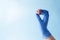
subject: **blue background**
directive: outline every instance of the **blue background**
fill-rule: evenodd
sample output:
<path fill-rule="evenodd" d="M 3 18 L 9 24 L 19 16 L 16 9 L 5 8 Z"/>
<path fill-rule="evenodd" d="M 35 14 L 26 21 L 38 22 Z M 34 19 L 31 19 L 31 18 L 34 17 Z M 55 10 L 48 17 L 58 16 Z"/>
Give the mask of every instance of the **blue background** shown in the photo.
<path fill-rule="evenodd" d="M 48 28 L 51 33 L 55 38 L 56 40 L 60 40 L 60 26 L 59 28 L 60 24 L 60 0 L 0 0 L 0 40 L 43 40 L 43 39 L 40 28 L 38 21 L 35 14 L 37 9 L 42 8 L 40 9 L 45 9 L 49 11 L 49 19 Z"/>

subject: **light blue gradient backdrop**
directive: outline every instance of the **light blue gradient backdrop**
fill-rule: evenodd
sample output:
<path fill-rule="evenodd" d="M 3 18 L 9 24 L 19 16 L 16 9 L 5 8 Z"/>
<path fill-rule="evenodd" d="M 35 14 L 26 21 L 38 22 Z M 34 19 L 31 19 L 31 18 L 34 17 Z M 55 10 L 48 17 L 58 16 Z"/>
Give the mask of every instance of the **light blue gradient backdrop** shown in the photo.
<path fill-rule="evenodd" d="M 60 40 L 60 0 L 0 0 L 0 40 L 43 40 L 43 38 L 41 32 L 40 27 L 35 14 L 36 10 L 39 8 L 48 10 L 49 12 L 50 17 L 49 18 L 48 28 L 49 30 L 56 39 L 56 40 Z"/>

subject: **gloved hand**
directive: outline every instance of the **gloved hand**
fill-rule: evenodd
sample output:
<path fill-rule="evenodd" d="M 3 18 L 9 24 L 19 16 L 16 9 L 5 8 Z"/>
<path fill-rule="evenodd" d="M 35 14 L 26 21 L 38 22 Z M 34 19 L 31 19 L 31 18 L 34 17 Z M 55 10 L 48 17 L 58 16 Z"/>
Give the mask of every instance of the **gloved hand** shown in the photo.
<path fill-rule="evenodd" d="M 48 31 L 47 26 L 48 22 L 49 14 L 47 10 L 38 9 L 36 15 L 39 22 L 41 26 L 41 30 L 43 34 L 43 36 L 47 38 L 47 37 L 51 36 L 51 33 Z M 43 21 L 39 15 L 44 15 Z"/>

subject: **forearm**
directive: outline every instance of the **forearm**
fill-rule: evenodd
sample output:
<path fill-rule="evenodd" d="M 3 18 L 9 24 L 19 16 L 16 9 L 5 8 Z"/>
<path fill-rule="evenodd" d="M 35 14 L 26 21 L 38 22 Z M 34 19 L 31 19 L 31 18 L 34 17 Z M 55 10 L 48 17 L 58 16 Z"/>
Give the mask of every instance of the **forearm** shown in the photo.
<path fill-rule="evenodd" d="M 48 40 L 55 40 L 55 39 L 52 35 L 47 38 L 45 39 Z"/>

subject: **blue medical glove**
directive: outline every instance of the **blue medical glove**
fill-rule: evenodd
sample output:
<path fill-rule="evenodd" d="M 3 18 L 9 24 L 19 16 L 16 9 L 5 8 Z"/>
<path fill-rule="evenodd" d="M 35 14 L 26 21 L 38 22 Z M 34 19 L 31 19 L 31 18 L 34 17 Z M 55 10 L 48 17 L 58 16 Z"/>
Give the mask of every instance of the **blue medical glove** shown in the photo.
<path fill-rule="evenodd" d="M 41 14 L 42 15 L 44 15 L 43 21 L 41 18 L 37 13 L 36 15 L 38 20 L 41 26 L 41 30 L 43 34 L 43 36 L 47 38 L 47 37 L 51 36 L 51 34 L 48 30 L 47 27 L 49 15 L 47 10 L 40 10 L 42 11 Z"/>

